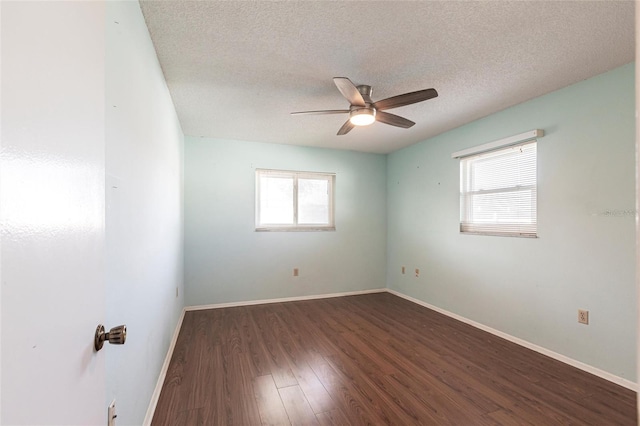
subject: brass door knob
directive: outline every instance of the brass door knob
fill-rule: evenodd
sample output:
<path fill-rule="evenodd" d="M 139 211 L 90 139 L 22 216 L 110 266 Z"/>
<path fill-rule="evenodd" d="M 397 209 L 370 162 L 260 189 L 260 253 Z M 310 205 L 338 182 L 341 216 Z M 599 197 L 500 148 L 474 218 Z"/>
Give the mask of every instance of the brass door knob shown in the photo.
<path fill-rule="evenodd" d="M 104 341 L 107 341 L 111 344 L 124 344 L 126 340 L 126 325 L 122 325 L 111 328 L 109 332 L 105 333 L 105 329 L 103 325 L 99 324 L 95 332 L 94 345 L 95 350 L 99 351 L 103 346 Z"/>

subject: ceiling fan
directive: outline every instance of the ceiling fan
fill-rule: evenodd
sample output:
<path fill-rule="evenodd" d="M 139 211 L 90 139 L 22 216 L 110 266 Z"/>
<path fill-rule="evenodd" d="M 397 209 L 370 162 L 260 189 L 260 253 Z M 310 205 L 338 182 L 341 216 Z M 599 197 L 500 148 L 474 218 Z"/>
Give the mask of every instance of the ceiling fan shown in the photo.
<path fill-rule="evenodd" d="M 356 126 L 365 126 L 377 121 L 394 126 L 404 128 L 410 128 L 416 123 L 396 115 L 385 112 L 385 110 L 421 102 L 438 96 L 437 90 L 431 88 L 398 95 L 375 102 L 371 100 L 372 87 L 367 85 L 354 85 L 347 77 L 334 77 L 333 81 L 341 93 L 350 103 L 349 109 L 337 110 L 304 111 L 291 113 L 291 115 L 320 114 L 334 114 L 349 113 L 349 118 L 338 131 L 337 135 L 345 135 Z"/>

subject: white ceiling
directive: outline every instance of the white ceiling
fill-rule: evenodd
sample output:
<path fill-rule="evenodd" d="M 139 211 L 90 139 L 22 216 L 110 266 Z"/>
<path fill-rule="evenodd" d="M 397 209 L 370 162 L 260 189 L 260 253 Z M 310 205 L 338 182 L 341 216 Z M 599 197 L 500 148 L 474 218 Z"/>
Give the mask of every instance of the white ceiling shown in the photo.
<path fill-rule="evenodd" d="M 634 61 L 634 1 L 374 1 L 141 1 L 141 6 L 185 135 L 345 149 L 381 153 L 391 152 L 506 108 Z M 388 111 L 418 123 L 408 130 L 377 123 L 355 129 L 345 136 L 335 136 L 348 115 L 320 115 L 290 116 L 293 111 L 348 108 L 348 104 L 332 82 L 334 76 L 348 77 L 356 84 L 372 85 L 374 101 L 399 94 L 432 87 L 440 93 L 438 98 Z"/>

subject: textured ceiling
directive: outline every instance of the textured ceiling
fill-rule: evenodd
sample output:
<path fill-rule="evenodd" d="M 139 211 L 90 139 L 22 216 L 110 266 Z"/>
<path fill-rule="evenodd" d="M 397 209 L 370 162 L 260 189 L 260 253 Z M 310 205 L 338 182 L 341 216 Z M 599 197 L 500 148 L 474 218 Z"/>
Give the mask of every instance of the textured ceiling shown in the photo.
<path fill-rule="evenodd" d="M 443 1 L 258 1 L 141 1 L 141 6 L 183 129 L 186 135 L 242 140 L 303 145 L 386 153 L 415 143 L 503 109 L 634 61 L 634 1 L 603 1 Z M 378 100 L 398 94 L 433 87 L 440 93 L 438 98 L 388 111 L 418 123 L 408 130 L 377 123 L 355 129 L 345 136 L 335 136 L 348 115 L 290 116 L 292 111 L 349 108 L 331 80 L 336 76 L 348 77 L 356 84 L 373 85 L 372 99 Z"/>

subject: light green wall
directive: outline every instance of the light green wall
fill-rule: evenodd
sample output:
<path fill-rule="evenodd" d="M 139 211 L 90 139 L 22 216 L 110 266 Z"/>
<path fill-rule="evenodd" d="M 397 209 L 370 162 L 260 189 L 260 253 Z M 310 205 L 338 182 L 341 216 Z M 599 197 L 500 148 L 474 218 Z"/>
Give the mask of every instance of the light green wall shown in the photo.
<path fill-rule="evenodd" d="M 128 336 L 125 346 L 106 348 L 106 399 L 103 406 L 106 419 L 106 406 L 116 398 L 117 425 L 142 425 L 144 418 L 183 306 L 183 237 L 182 194 L 183 134 L 138 2 L 112 1 L 106 3 L 106 76 L 105 81 L 106 195 L 106 256 L 105 260 L 106 288 L 104 299 L 106 306 L 105 324 L 108 328 L 122 323 L 128 326 Z"/>
<path fill-rule="evenodd" d="M 636 313 L 634 224 L 635 202 L 634 134 L 635 130 L 634 65 L 630 64 L 604 74 L 508 109 L 389 155 L 387 165 L 388 229 L 387 284 L 390 288 L 480 323 L 635 382 Z M 537 128 L 547 133 L 538 143 L 538 239 L 461 235 L 458 230 L 459 216 L 459 165 L 450 153 Z M 591 323 L 587 326 L 576 323 L 578 308 L 589 310 Z M 402 266 L 421 269 L 420 277 L 399 273 Z"/>
<path fill-rule="evenodd" d="M 386 157 L 382 155 L 284 145 L 185 137 L 185 290 L 186 306 L 355 291 L 385 287 L 386 243 Z M 336 173 L 336 232 L 255 232 L 255 168 L 311 171 Z M 300 268 L 300 277 L 293 277 L 292 268 Z"/>

